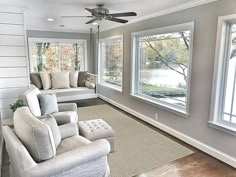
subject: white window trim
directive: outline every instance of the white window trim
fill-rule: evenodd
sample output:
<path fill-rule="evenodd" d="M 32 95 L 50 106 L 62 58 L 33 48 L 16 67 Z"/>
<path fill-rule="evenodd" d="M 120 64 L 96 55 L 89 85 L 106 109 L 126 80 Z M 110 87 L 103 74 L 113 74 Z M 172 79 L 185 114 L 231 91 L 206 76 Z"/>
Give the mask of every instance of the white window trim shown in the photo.
<path fill-rule="evenodd" d="M 235 22 L 236 20 L 236 14 L 233 15 L 221 16 L 218 18 L 217 37 L 216 43 L 215 60 L 213 79 L 212 87 L 211 104 L 210 118 L 209 122 L 209 126 L 225 132 L 229 133 L 233 135 L 236 135 L 236 126 L 231 125 L 230 123 L 228 124 L 222 121 L 219 115 L 222 113 L 223 106 L 221 106 L 221 100 L 224 100 L 224 88 L 226 69 L 226 63 L 225 61 L 229 58 L 227 57 L 228 53 L 227 50 L 229 43 L 227 34 L 230 32 L 228 32 L 227 23 L 230 22 Z"/>
<path fill-rule="evenodd" d="M 43 42 L 54 43 L 71 43 L 84 44 L 85 46 L 84 54 L 85 60 L 85 70 L 88 70 L 88 61 L 87 54 L 88 50 L 87 45 L 87 40 L 81 39 L 67 39 L 51 38 L 33 38 L 29 37 L 28 40 L 29 51 L 27 52 L 29 52 L 30 60 L 29 59 L 30 65 L 29 63 L 30 67 L 30 72 L 33 72 L 33 63 L 32 58 L 33 60 L 32 53 L 32 43 L 38 42 L 42 42 L 43 44 Z"/>
<path fill-rule="evenodd" d="M 124 81 L 124 39 L 123 35 L 116 35 L 114 36 L 108 37 L 100 39 L 99 45 L 99 49 L 98 66 L 98 85 L 111 89 L 120 93 L 123 93 Z M 123 65 L 122 68 L 122 85 L 121 87 L 113 85 L 114 84 L 105 83 L 101 82 L 102 78 L 101 76 L 101 72 L 102 62 L 100 48 L 101 50 L 101 42 L 106 41 L 108 41 L 112 39 L 116 39 L 114 38 L 122 38 L 123 44 L 121 45 L 123 45 L 122 64 Z"/>
<path fill-rule="evenodd" d="M 190 93 L 191 73 L 192 57 L 193 47 L 194 27 L 194 22 L 189 22 L 187 23 L 179 24 L 160 28 L 137 32 L 131 34 L 132 42 L 132 61 L 131 68 L 132 74 L 131 85 L 131 89 L 130 94 L 131 96 L 147 103 L 149 103 L 166 110 L 177 114 L 183 116 L 181 117 L 189 118 L 189 113 Z M 190 48 L 188 66 L 188 75 L 187 90 L 186 111 L 183 107 L 172 104 L 153 98 L 147 98 L 147 96 L 143 96 L 135 93 L 135 86 L 137 83 L 136 77 L 137 69 L 137 49 L 136 51 L 137 45 L 137 38 L 140 37 L 148 35 L 155 35 L 159 34 L 172 33 L 180 31 L 184 31 L 182 30 L 190 30 L 191 32 L 191 37 Z"/>

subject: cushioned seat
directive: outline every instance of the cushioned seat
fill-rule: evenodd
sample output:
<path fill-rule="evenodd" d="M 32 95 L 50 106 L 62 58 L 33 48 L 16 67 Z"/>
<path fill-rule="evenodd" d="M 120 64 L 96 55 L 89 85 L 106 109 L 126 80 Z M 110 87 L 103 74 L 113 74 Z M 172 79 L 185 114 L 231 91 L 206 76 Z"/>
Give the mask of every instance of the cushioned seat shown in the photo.
<path fill-rule="evenodd" d="M 81 146 L 91 143 L 90 141 L 81 136 L 74 136 L 67 138 L 63 139 L 57 148 L 56 153 L 56 155 L 59 155 L 72 150 L 80 147 Z"/>
<path fill-rule="evenodd" d="M 57 112 L 52 114 L 56 120 L 59 126 L 60 125 L 65 124 L 73 122 L 76 122 L 77 120 L 77 112 L 73 111 L 66 111 L 62 112 Z"/>
<path fill-rule="evenodd" d="M 80 121 L 79 124 L 79 128 L 80 134 L 91 141 L 94 141 L 100 139 L 106 139 L 109 141 L 111 148 L 111 152 L 114 152 L 114 137 L 115 135 L 113 130 L 112 127 L 107 124 L 104 120 L 100 119 L 95 119 L 97 120 Z"/>
<path fill-rule="evenodd" d="M 94 89 L 90 89 L 86 87 L 78 87 L 76 88 L 57 89 L 43 90 L 41 90 L 41 93 L 46 94 L 50 94 L 54 93 L 54 94 L 62 96 L 64 95 L 71 94 L 76 94 L 74 95 L 81 94 L 86 94 L 95 93 L 95 90 Z"/>

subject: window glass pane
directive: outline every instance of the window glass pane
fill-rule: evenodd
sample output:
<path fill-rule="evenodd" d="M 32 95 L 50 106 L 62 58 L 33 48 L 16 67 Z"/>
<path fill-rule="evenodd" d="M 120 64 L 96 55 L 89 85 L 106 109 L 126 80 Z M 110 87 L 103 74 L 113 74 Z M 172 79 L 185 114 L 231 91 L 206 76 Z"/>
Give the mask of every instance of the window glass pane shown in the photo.
<path fill-rule="evenodd" d="M 55 43 L 34 43 L 33 47 L 32 45 L 32 50 L 33 68 L 34 72 L 47 71 L 58 71 L 59 65 L 60 65 L 58 55 L 58 45 Z"/>
<path fill-rule="evenodd" d="M 67 71 L 78 70 L 82 71 L 86 70 L 85 62 L 86 58 L 85 53 L 86 47 L 85 42 L 75 43 L 69 43 L 49 42 L 45 43 L 39 42 L 33 42 L 30 44 L 32 49 L 31 54 L 31 63 L 32 61 L 31 67 L 32 65 L 31 71 L 34 72 L 47 71 L 45 72 Z"/>
<path fill-rule="evenodd" d="M 161 100 L 168 103 L 180 106 L 184 108 L 186 107 L 186 102 L 188 75 L 188 64 L 190 56 L 190 45 L 191 31 L 183 31 L 179 32 L 165 34 L 155 35 L 140 37 L 138 41 L 139 45 L 139 52 L 138 56 L 139 64 L 139 73 L 137 93 L 141 95 L 144 95 L 152 98 Z"/>
<path fill-rule="evenodd" d="M 230 115 L 226 114 L 224 114 L 224 116 L 223 120 L 226 121 L 230 121 Z"/>
<path fill-rule="evenodd" d="M 230 44 L 230 48 L 228 49 L 229 55 L 229 56 L 227 59 L 228 64 L 227 67 L 226 83 L 225 96 L 224 105 L 225 103 L 224 112 L 227 113 L 232 117 L 231 118 L 229 121 L 230 121 L 233 123 L 235 123 L 236 121 L 235 117 L 232 115 L 236 115 L 236 86 L 234 86 L 236 77 L 236 36 L 235 25 L 234 25 L 232 26 L 231 27 L 231 31 L 229 40 Z"/>
<path fill-rule="evenodd" d="M 100 82 L 103 84 L 107 84 L 116 88 L 121 89 L 122 87 L 123 64 L 123 38 L 121 37 L 117 37 L 119 38 L 114 38 L 101 40 L 100 49 Z"/>
<path fill-rule="evenodd" d="M 61 57 L 62 66 L 62 70 L 71 71 L 76 69 L 77 59 L 77 44 L 66 43 L 62 43 L 60 46 L 61 52 L 60 59 Z"/>
<path fill-rule="evenodd" d="M 236 117 L 234 116 L 232 116 L 231 122 L 235 124 L 236 124 Z"/>
<path fill-rule="evenodd" d="M 235 77 L 235 67 L 236 61 L 235 59 L 231 59 L 229 60 L 228 71 L 227 83 L 226 87 L 225 100 L 225 105 L 224 112 L 228 113 L 229 115 L 231 111 L 232 98 L 233 94 L 234 75 Z"/>

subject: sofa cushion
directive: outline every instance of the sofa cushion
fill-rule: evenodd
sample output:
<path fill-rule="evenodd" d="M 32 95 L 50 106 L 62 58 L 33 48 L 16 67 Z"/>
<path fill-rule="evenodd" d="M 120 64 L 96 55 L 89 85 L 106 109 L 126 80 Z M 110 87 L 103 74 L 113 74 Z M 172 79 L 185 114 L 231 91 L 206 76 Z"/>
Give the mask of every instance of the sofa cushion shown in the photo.
<path fill-rule="evenodd" d="M 78 87 L 76 88 L 59 89 L 54 89 L 46 90 L 42 90 L 41 93 L 46 94 L 56 94 L 58 96 L 68 96 L 73 95 L 77 96 L 75 95 L 86 94 L 93 94 L 95 93 L 95 89 L 90 89 L 86 87 Z"/>
<path fill-rule="evenodd" d="M 62 125 L 63 124 L 75 122 L 77 119 L 77 113 L 74 111 L 67 111 L 63 112 L 57 112 L 52 114 L 56 120 L 58 124 L 58 125 Z"/>
<path fill-rule="evenodd" d="M 40 120 L 45 123 L 49 126 L 52 132 L 53 137 L 55 146 L 57 148 L 61 141 L 61 137 L 60 130 L 55 119 L 52 115 L 48 114 L 48 115 L 40 117 Z"/>
<path fill-rule="evenodd" d="M 88 72 L 86 71 L 81 71 L 80 73 L 79 71 L 78 80 L 78 86 L 83 87 L 85 86 L 85 83 L 87 75 Z"/>
<path fill-rule="evenodd" d="M 40 75 L 39 73 L 30 73 L 30 77 L 31 83 L 39 89 L 43 89 L 43 87 Z"/>
<path fill-rule="evenodd" d="M 87 88 L 94 89 L 96 85 L 96 84 L 93 83 L 89 81 L 85 81 L 85 85 Z"/>
<path fill-rule="evenodd" d="M 28 107 L 20 107 L 22 108 L 18 108 L 14 114 L 13 123 L 14 121 L 14 129 L 16 134 L 21 141 L 24 145 L 32 157 L 36 162 L 40 162 L 46 160 L 47 160 L 55 156 L 56 152 L 56 150 L 53 137 L 52 132 L 49 126 L 45 123 L 36 118 L 30 111 Z"/>
<path fill-rule="evenodd" d="M 41 114 L 44 115 L 53 113 L 58 112 L 58 108 L 57 99 L 55 94 L 39 94 L 38 97 L 41 109 Z"/>
<path fill-rule="evenodd" d="M 87 144 L 90 144 L 91 142 L 85 138 L 81 136 L 80 136 L 76 135 L 78 136 L 74 136 L 67 138 L 63 139 L 58 147 L 56 151 L 56 155 L 59 155 L 64 153 L 75 149 Z"/>
<path fill-rule="evenodd" d="M 38 94 L 40 94 L 40 91 L 35 87 L 31 87 L 33 88 L 30 88 L 26 91 L 20 96 L 24 101 L 24 103 L 28 106 L 30 110 L 33 114 L 35 116 L 41 116 L 41 111 L 38 98 Z"/>
<path fill-rule="evenodd" d="M 55 72 L 51 73 L 52 79 L 52 88 L 54 89 L 69 88 L 70 88 L 69 73 L 70 72 L 65 71 L 67 72 Z"/>
<path fill-rule="evenodd" d="M 44 72 L 40 72 L 40 76 L 42 83 L 44 91 L 45 90 L 47 90 L 51 88 L 52 86 L 51 80 L 51 76 L 50 73 Z"/>
<path fill-rule="evenodd" d="M 72 87 L 76 88 L 78 85 L 78 79 L 79 71 L 70 71 L 69 75 L 70 85 Z"/>

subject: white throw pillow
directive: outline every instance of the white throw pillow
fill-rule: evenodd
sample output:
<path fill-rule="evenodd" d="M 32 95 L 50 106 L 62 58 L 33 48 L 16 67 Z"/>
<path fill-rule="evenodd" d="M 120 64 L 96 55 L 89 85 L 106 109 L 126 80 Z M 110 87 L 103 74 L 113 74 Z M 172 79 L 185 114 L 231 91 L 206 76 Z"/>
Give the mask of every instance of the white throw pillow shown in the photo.
<path fill-rule="evenodd" d="M 78 85 L 78 79 L 79 71 L 70 71 L 69 76 L 70 82 L 70 86 L 76 88 Z"/>
<path fill-rule="evenodd" d="M 55 89 L 70 88 L 69 73 L 68 71 L 64 72 L 55 72 L 51 73 L 52 79 L 52 88 Z"/>
<path fill-rule="evenodd" d="M 42 83 L 44 91 L 45 90 L 47 90 L 51 88 L 52 86 L 50 73 L 44 72 L 40 72 L 40 76 Z"/>

